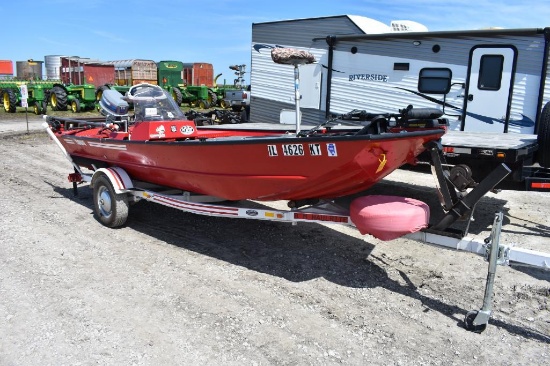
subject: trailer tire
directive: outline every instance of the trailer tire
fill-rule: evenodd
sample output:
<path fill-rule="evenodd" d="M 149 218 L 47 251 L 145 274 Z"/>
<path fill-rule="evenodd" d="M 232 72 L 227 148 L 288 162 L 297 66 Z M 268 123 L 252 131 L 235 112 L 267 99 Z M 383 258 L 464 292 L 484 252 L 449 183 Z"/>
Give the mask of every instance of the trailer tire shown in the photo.
<path fill-rule="evenodd" d="M 6 89 L 5 91 L 4 89 L 2 96 L 3 104 L 5 112 L 10 113 L 15 113 L 16 109 L 17 97 L 14 91 L 10 89 Z"/>
<path fill-rule="evenodd" d="M 540 124 L 538 131 L 538 135 L 537 140 L 539 147 L 537 154 L 537 158 L 538 162 L 542 167 L 546 168 L 550 168 L 550 101 L 544 107 L 541 114 L 539 122 Z"/>
<path fill-rule="evenodd" d="M 93 195 L 94 203 L 94 212 L 98 220 L 105 226 L 113 228 L 124 225 L 127 221 L 129 204 L 127 194 L 117 194 L 114 189 L 108 177 L 102 174 L 94 181 Z"/>
<path fill-rule="evenodd" d="M 59 86 L 54 86 L 51 91 L 50 98 L 50 103 L 52 107 L 52 109 L 58 111 L 62 111 L 67 110 L 67 94 L 65 90 L 61 87 Z"/>

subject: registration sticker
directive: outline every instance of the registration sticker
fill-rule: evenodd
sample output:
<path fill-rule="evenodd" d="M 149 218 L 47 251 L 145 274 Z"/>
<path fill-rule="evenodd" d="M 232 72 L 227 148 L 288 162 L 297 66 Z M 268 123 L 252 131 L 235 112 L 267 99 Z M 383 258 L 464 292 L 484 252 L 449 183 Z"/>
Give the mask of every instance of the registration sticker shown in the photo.
<path fill-rule="evenodd" d="M 283 155 L 286 156 L 304 156 L 304 149 L 302 144 L 284 144 L 282 145 Z"/>
<path fill-rule="evenodd" d="M 332 143 L 327 143 L 327 150 L 328 156 L 334 157 L 338 155 L 337 154 L 336 144 Z"/>

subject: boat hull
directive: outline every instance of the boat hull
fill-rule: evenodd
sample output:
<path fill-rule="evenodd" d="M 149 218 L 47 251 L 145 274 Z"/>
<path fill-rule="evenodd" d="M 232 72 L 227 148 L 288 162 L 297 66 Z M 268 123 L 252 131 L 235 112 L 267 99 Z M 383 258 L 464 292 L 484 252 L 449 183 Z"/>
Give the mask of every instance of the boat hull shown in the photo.
<path fill-rule="evenodd" d="M 136 141 L 73 135 L 60 135 L 59 140 L 76 163 L 80 165 L 95 168 L 116 166 L 124 169 L 132 179 L 202 194 L 210 195 L 230 200 L 252 199 L 259 200 L 299 200 L 315 198 L 335 198 L 365 190 L 404 164 L 414 162 L 416 157 L 425 149 L 423 144 L 441 138 L 443 130 L 435 129 L 411 132 L 387 133 L 380 135 L 351 136 L 287 137 L 283 135 L 202 139 L 187 141 Z"/>

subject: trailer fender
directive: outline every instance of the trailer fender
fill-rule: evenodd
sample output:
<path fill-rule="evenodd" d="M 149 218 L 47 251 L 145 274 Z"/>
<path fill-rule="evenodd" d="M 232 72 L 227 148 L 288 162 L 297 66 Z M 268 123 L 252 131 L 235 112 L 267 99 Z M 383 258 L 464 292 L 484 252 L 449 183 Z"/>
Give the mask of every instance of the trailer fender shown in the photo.
<path fill-rule="evenodd" d="M 550 102 L 545 104 L 545 105 L 540 116 L 539 122 L 539 126 L 537 136 L 537 140 L 539 147 L 537 154 L 537 160 L 540 165 L 545 168 L 550 168 Z"/>
<path fill-rule="evenodd" d="M 95 171 L 90 184 L 93 188 L 95 182 L 97 178 L 103 175 L 107 177 L 110 181 L 114 189 L 116 194 L 126 193 L 134 188 L 133 184 L 131 179 L 124 169 L 117 167 L 110 168 L 101 168 Z"/>

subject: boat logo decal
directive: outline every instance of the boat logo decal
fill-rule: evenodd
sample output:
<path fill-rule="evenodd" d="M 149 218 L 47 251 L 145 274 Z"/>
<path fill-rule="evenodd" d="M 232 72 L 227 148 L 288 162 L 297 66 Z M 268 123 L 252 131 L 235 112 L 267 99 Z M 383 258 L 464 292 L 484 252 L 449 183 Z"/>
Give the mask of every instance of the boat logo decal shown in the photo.
<path fill-rule="evenodd" d="M 332 143 L 327 143 L 327 150 L 328 156 L 332 157 L 336 157 L 338 155 L 337 153 L 336 144 Z"/>
<path fill-rule="evenodd" d="M 284 156 L 304 156 L 304 148 L 302 144 L 283 144 L 282 147 Z"/>
<path fill-rule="evenodd" d="M 173 125 L 170 127 L 170 131 L 173 133 L 175 133 L 177 130 L 177 126 Z"/>
<path fill-rule="evenodd" d="M 322 154 L 321 145 L 318 143 L 314 143 L 316 144 L 309 144 L 309 149 L 311 157 L 312 156 L 321 156 Z"/>
<path fill-rule="evenodd" d="M 184 135 L 190 135 L 194 133 L 195 131 L 195 129 L 191 126 L 185 125 L 180 128 L 180 132 Z"/>
<path fill-rule="evenodd" d="M 246 214 L 249 216 L 256 216 L 258 215 L 258 211 L 250 209 L 251 210 L 246 210 Z"/>
<path fill-rule="evenodd" d="M 267 145 L 268 151 L 268 155 L 272 157 L 277 156 L 278 156 L 277 149 L 276 145 Z"/>
<path fill-rule="evenodd" d="M 151 134 L 150 137 L 153 138 L 164 138 L 165 136 L 165 129 L 164 125 L 161 125 L 156 128 L 156 130 L 157 134 Z"/>

